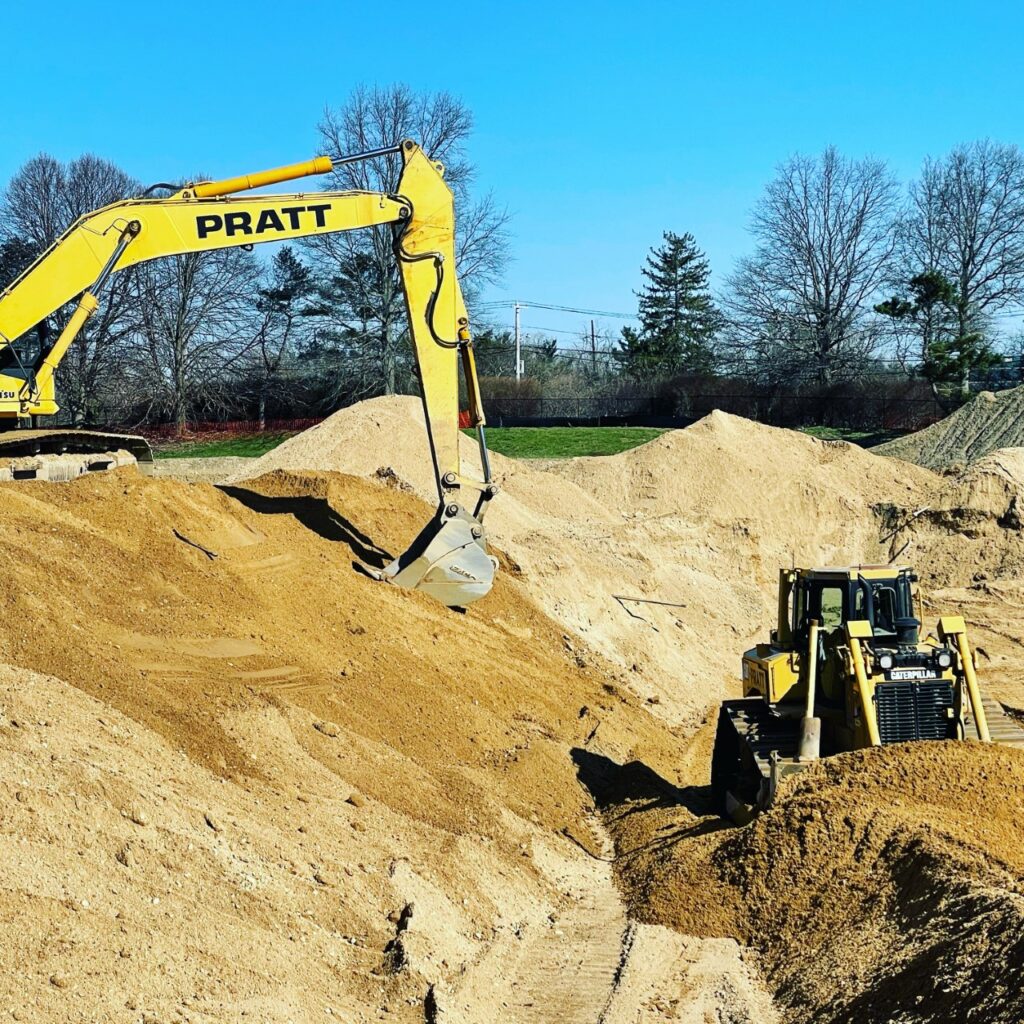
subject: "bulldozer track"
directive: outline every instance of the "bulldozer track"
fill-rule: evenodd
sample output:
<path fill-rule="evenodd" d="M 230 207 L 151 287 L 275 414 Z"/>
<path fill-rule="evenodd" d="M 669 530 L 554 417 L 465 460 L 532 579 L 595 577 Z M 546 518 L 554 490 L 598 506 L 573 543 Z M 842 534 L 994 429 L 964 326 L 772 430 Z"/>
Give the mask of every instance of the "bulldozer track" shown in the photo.
<path fill-rule="evenodd" d="M 982 702 L 992 742 L 1013 746 L 1024 750 L 1024 728 L 1013 718 L 1006 713 L 1002 705 L 995 699 L 987 695 L 982 695 Z M 978 739 L 978 732 L 973 716 L 968 722 L 968 739 Z"/>
<path fill-rule="evenodd" d="M 628 956 L 630 943 L 625 940 L 632 929 L 615 885 L 612 866 L 604 860 L 589 860 L 576 870 L 587 879 L 579 890 L 581 898 L 529 941 L 522 953 L 509 1002 L 510 1019 L 526 1024 L 542 1024 L 555 1020 L 569 1024 L 592 1024 L 603 1019 Z M 598 840 L 608 854 L 613 852 L 611 841 L 600 827 L 595 825 Z"/>
<path fill-rule="evenodd" d="M 593 821 L 594 839 L 607 856 L 597 859 L 576 854 L 565 865 L 561 884 L 579 894 L 575 904 L 554 914 L 544 925 L 533 925 L 519 941 L 504 942 L 467 973 L 462 986 L 440 1000 L 444 1011 L 433 1018 L 458 1024 L 480 1024 L 498 1019 L 504 1024 L 649 1024 L 665 1020 L 710 1020 L 740 1024 L 777 1024 L 778 1017 L 766 989 L 742 958 L 740 945 L 731 939 L 705 939 L 685 935 L 666 927 L 638 923 L 627 916 L 613 874 L 614 847 L 602 824 Z"/>

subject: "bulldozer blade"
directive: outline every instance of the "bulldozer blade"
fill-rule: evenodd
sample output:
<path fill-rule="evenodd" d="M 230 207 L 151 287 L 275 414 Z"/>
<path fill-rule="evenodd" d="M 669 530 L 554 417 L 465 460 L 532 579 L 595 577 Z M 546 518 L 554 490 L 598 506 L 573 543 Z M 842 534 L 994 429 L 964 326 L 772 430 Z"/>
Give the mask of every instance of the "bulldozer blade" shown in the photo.
<path fill-rule="evenodd" d="M 449 505 L 442 507 L 404 553 L 383 569 L 382 577 L 400 586 L 423 591 L 450 607 L 464 607 L 484 597 L 491 589 L 498 561 L 487 553 L 486 540 L 482 523 L 460 506 Z"/>

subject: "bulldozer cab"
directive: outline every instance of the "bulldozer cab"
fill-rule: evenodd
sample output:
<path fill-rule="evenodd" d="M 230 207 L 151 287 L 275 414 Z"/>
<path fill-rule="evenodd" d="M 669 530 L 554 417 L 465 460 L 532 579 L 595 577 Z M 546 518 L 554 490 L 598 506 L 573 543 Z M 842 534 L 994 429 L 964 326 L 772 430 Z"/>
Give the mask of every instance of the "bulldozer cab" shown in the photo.
<path fill-rule="evenodd" d="M 780 595 L 787 590 L 784 609 L 780 604 L 780 617 L 784 614 L 787 621 L 777 631 L 778 637 L 788 634 L 790 646 L 802 649 L 806 646 L 811 622 L 816 621 L 825 637 L 833 635 L 841 639 L 845 634 L 845 625 L 851 621 L 868 621 L 873 635 L 879 639 L 891 637 L 903 643 L 916 643 L 916 629 L 919 624 L 914 614 L 913 587 L 916 577 L 908 567 L 861 566 L 850 568 L 824 568 L 792 571 L 780 588 Z"/>
<path fill-rule="evenodd" d="M 849 623 L 868 623 L 871 646 L 907 648 L 918 643 L 920 622 L 914 616 L 913 582 L 917 579 L 908 567 L 867 565 L 850 567 L 827 567 L 789 570 L 780 574 L 779 626 L 773 638 L 774 649 L 788 652 L 791 673 L 784 673 L 780 667 L 771 674 L 778 685 L 765 696 L 771 703 L 798 704 L 804 700 L 812 622 L 817 624 L 814 660 L 820 699 L 837 709 L 841 707 L 852 713 L 848 658 L 849 651 L 848 630 Z"/>

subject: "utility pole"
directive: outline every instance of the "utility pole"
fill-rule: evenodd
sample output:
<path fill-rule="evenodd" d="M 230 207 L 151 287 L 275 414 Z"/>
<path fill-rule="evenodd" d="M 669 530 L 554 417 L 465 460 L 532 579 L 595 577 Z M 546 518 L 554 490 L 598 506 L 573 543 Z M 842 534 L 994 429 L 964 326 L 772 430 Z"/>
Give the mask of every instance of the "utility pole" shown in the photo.
<path fill-rule="evenodd" d="M 522 374 L 521 345 L 520 322 L 520 303 L 515 301 L 514 310 L 514 329 L 515 351 L 515 373 L 517 382 L 521 380 Z"/>
<path fill-rule="evenodd" d="M 592 373 L 596 375 L 596 338 L 595 323 L 594 319 L 591 319 L 590 324 L 590 336 L 592 360 Z"/>

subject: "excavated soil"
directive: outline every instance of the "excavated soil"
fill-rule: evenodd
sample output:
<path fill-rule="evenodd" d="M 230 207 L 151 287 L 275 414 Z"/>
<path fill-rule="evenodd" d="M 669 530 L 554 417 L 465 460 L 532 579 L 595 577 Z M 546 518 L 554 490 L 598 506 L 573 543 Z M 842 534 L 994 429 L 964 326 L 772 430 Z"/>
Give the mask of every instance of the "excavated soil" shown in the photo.
<path fill-rule="evenodd" d="M 63 484 L 11 483 L 0 486 L 0 553 L 8 577 L 0 642 L 0 724 L 2 1000 L 15 1020 L 311 1020 L 697 1022 L 1019 1020 L 1024 806 L 1024 752 L 965 744 L 891 748 L 837 758 L 789 782 L 778 805 L 747 829 L 728 828 L 710 812 L 710 709 L 735 692 L 739 652 L 770 629 L 780 565 L 895 560 L 916 565 L 927 585 L 927 616 L 962 611 L 968 618 L 988 690 L 1011 708 L 1024 708 L 1023 459 L 1001 451 L 950 475 L 718 414 L 626 454 L 538 467 L 494 457 L 503 488 L 487 518 L 503 569 L 490 596 L 460 613 L 365 575 L 405 546 L 430 513 L 433 484 L 418 401 L 384 398 L 342 412 L 258 460 L 190 469 L 193 479 L 235 471 L 225 487 L 140 477 L 128 469 Z"/>
<path fill-rule="evenodd" d="M 761 951 L 767 980 L 793 1021 L 1020 1021 L 1024 1003 L 1017 981 L 1024 958 L 1024 753 L 1015 749 L 952 744 L 928 745 L 854 753 L 828 761 L 788 783 L 778 804 L 748 828 L 701 831 L 706 822 L 692 812 L 693 790 L 673 801 L 667 790 L 609 805 L 608 822 L 623 853 L 617 866 L 634 914 L 642 920 L 672 925 L 684 931 L 737 936 Z"/>
<path fill-rule="evenodd" d="M 975 461 L 1000 449 L 1024 446 L 1024 386 L 996 393 L 983 392 L 946 418 L 920 431 L 885 444 L 874 449 L 877 453 L 898 458 L 937 470 Z"/>
<path fill-rule="evenodd" d="M 64 484 L 21 483 L 0 487 L 0 559 L 11 586 L 3 594 L 0 791 L 3 795 L 1 924 L 4 965 L 0 1001 L 20 1020 L 321 1020 L 330 1012 L 344 1020 L 423 1020 L 425 1001 L 455 1014 L 473 967 L 492 952 L 546 935 L 560 915 L 574 913 L 587 895 L 587 858 L 561 833 L 585 829 L 591 801 L 577 784 L 569 753 L 599 726 L 603 746 L 668 762 L 673 739 L 627 694 L 563 640 L 562 631 L 503 579 L 484 604 L 461 614 L 353 571 L 354 559 L 371 564 L 408 542 L 430 511 L 416 497 L 337 475 L 273 475 L 232 494 L 120 471 Z"/>
<path fill-rule="evenodd" d="M 649 702 L 654 713 L 692 732 L 702 724 L 709 706 L 735 693 L 739 654 L 773 627 L 778 569 L 790 565 L 898 562 L 917 567 L 936 612 L 966 595 L 949 596 L 947 587 L 977 596 L 979 587 L 1024 578 L 1023 512 L 1024 459 L 1002 451 L 974 465 L 964 476 L 946 476 L 874 454 L 844 442 L 827 442 L 716 412 L 693 426 L 613 457 L 573 459 L 539 468 L 495 455 L 492 464 L 503 489 L 486 514 L 489 534 L 507 556 L 506 573 L 550 615 L 618 666 L 618 681 Z M 420 403 L 414 398 L 388 398 L 346 409 L 239 470 L 234 480 L 276 469 L 331 469 L 405 484 L 426 499 L 436 501 Z M 1024 707 L 1022 677 L 998 675 L 993 681 L 998 696 Z M 475 442 L 466 437 L 463 460 L 475 466 Z M 1005 631 L 1007 610 L 1000 608 L 991 624 Z M 1002 650 L 1002 642 L 986 636 L 986 649 Z M 971 621 L 978 628 L 990 625 L 986 613 Z"/>

